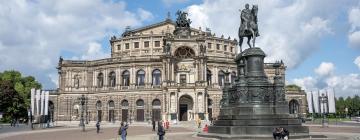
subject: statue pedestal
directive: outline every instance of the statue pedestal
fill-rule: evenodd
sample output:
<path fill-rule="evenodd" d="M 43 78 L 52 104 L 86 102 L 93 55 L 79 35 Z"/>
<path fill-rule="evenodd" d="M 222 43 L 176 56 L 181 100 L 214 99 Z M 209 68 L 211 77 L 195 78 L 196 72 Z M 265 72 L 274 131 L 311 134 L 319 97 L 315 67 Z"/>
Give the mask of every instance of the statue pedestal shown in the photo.
<path fill-rule="evenodd" d="M 309 128 L 301 125 L 302 123 L 300 119 L 293 115 L 289 114 L 289 109 L 287 101 L 285 99 L 285 94 L 284 85 L 278 73 L 276 75 L 274 79 L 274 83 L 270 83 L 264 72 L 264 61 L 265 53 L 259 48 L 251 48 L 247 49 L 237 56 L 235 60 L 238 66 L 238 70 L 239 74 L 238 79 L 234 84 L 224 87 L 223 92 L 223 98 L 221 103 L 220 114 L 218 120 L 214 121 L 214 125 L 209 126 L 208 133 L 200 133 L 199 136 L 226 139 L 273 139 L 273 133 L 275 128 L 282 127 L 289 131 L 291 139 L 298 138 L 309 138 Z M 277 62 L 275 66 L 276 69 L 280 66 Z"/>

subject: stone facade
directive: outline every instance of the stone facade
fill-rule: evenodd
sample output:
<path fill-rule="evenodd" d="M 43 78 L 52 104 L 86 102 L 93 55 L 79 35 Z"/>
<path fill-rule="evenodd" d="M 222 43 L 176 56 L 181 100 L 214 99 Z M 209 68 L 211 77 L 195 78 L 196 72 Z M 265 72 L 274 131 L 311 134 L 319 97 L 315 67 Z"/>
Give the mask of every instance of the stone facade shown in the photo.
<path fill-rule="evenodd" d="M 230 72 L 229 77 L 230 81 L 234 81 L 237 73 L 236 65 L 234 59 L 238 51 L 237 43 L 236 39 L 217 37 L 209 31 L 203 31 L 200 29 L 190 28 L 190 35 L 179 37 L 173 34 L 176 25 L 171 19 L 167 19 L 162 22 L 136 29 L 128 29 L 119 37 L 112 37 L 110 41 L 111 46 L 111 57 L 103 59 L 90 61 L 88 60 L 64 60 L 60 58 L 58 69 L 59 77 L 59 87 L 57 93 L 51 95 L 51 102 L 55 105 L 54 119 L 64 121 L 79 120 L 81 105 L 80 107 L 78 97 L 85 95 L 87 99 L 85 107 L 86 119 L 92 121 L 100 120 L 105 121 L 146 121 L 150 119 L 156 119 L 185 121 L 192 120 L 198 117 L 205 120 L 216 117 L 219 113 L 219 109 L 225 77 L 224 72 Z M 271 83 L 275 74 L 275 70 L 272 64 L 265 64 L 265 71 Z M 280 68 L 280 74 L 285 82 L 285 66 L 282 64 Z"/>
<path fill-rule="evenodd" d="M 306 117 L 307 113 L 307 110 L 308 106 L 306 94 L 304 90 L 293 88 L 286 88 L 286 99 L 288 102 L 289 106 L 289 110 L 290 114 L 294 114 L 299 116 L 297 117 Z"/>

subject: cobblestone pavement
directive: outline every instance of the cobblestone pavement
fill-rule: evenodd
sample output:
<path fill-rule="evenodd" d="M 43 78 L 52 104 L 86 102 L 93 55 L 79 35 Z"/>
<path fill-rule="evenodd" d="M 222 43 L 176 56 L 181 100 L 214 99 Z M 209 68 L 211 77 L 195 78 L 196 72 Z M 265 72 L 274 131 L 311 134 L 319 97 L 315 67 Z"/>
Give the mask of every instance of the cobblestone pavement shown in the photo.
<path fill-rule="evenodd" d="M 86 132 L 82 132 L 80 128 L 76 127 L 61 127 L 55 128 L 30 131 L 13 132 L 5 133 L 0 133 L 0 140 L 60 140 L 115 140 L 119 139 L 118 134 L 117 136 L 118 127 L 113 127 L 117 125 L 105 125 L 99 134 L 96 133 L 95 127 L 86 128 Z M 360 127 L 348 126 L 350 127 L 341 126 L 339 127 L 333 126 L 322 128 L 319 126 L 309 126 L 312 135 L 324 135 L 328 136 L 327 140 L 360 140 Z M 196 137 L 196 133 L 201 129 L 197 129 L 194 125 L 190 125 L 191 123 L 187 124 L 184 124 L 173 127 L 168 131 L 167 130 L 165 140 L 210 140 L 212 139 Z M 157 140 L 158 138 L 156 132 L 152 131 L 150 125 L 131 125 L 128 130 L 128 140 Z M 313 138 L 319 140 L 319 138 Z"/>

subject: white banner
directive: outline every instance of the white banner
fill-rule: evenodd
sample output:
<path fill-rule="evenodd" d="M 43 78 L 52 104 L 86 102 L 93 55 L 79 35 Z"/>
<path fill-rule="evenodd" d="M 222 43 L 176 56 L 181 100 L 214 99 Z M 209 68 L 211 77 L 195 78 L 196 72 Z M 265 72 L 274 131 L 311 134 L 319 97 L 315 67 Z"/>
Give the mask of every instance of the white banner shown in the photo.
<path fill-rule="evenodd" d="M 313 93 L 311 92 L 309 93 L 307 93 L 307 97 L 308 107 L 309 113 L 313 113 L 314 112 L 313 109 L 313 102 L 312 97 L 313 99 Z"/>
<path fill-rule="evenodd" d="M 320 113 L 319 108 L 320 108 L 319 103 L 319 92 L 317 93 L 313 93 L 313 100 L 314 112 L 316 113 Z"/>
<path fill-rule="evenodd" d="M 49 91 L 46 91 L 45 94 L 45 104 L 44 115 L 48 115 L 48 109 L 49 95 Z"/>
<path fill-rule="evenodd" d="M 36 90 L 36 103 L 35 101 L 36 110 L 34 114 L 34 115 L 37 114 L 35 115 L 40 115 L 40 95 L 41 91 L 40 90 Z"/>
<path fill-rule="evenodd" d="M 41 107 L 40 110 L 41 108 L 40 115 L 44 115 L 44 99 L 45 101 L 44 94 L 45 96 L 45 91 L 42 91 L 41 94 L 40 98 L 42 99 L 40 99 L 41 103 Z"/>
<path fill-rule="evenodd" d="M 35 88 L 32 88 L 31 91 L 31 99 L 30 97 L 31 103 L 31 112 L 33 116 L 34 114 L 34 109 L 35 105 L 34 107 L 35 93 Z"/>
<path fill-rule="evenodd" d="M 328 95 L 328 109 L 329 113 L 336 113 L 335 100 L 335 95 L 334 90 L 329 90 Z"/>

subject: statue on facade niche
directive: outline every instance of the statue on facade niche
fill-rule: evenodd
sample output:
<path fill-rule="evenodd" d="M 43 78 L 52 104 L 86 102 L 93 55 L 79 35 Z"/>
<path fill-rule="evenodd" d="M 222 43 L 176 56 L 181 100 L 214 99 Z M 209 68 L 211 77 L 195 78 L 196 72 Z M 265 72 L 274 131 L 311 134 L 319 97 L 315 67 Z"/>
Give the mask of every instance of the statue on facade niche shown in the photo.
<path fill-rule="evenodd" d="M 164 46 L 163 51 L 166 55 L 170 55 L 171 53 L 171 43 L 170 42 L 166 42 Z"/>
<path fill-rule="evenodd" d="M 259 36 L 258 30 L 257 19 L 258 6 L 254 4 L 251 10 L 249 8 L 249 4 L 245 4 L 245 9 L 241 10 L 241 14 L 240 16 L 241 22 L 238 33 L 239 39 L 239 44 L 241 53 L 242 51 L 243 36 L 248 38 L 247 44 L 248 44 L 250 48 L 253 47 L 255 47 L 255 41 L 257 36 Z M 252 39 L 252 43 L 253 45 L 250 44 L 250 40 Z"/>
<path fill-rule="evenodd" d="M 200 50 L 201 54 L 205 54 L 206 52 L 206 46 L 202 44 L 200 44 Z"/>

